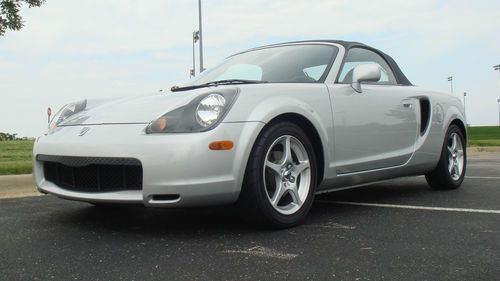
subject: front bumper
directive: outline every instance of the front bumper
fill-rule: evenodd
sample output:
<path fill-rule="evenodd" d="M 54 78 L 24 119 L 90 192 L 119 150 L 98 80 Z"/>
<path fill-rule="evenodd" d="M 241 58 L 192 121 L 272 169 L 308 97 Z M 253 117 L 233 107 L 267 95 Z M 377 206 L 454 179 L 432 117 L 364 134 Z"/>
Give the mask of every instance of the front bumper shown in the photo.
<path fill-rule="evenodd" d="M 222 123 L 216 128 L 208 132 L 179 134 L 160 134 L 148 135 L 144 133 L 145 124 L 123 124 L 63 127 L 53 133 L 39 138 L 35 143 L 33 150 L 34 180 L 40 191 L 68 199 L 90 202 L 140 204 L 147 206 L 172 207 L 182 207 L 225 204 L 235 202 L 239 194 L 249 153 L 258 134 L 264 125 L 260 122 L 243 122 L 239 123 Z M 134 158 L 141 162 L 143 173 L 142 190 L 133 190 L 93 193 L 68 190 L 44 179 L 43 162 L 37 160 L 37 155 L 71 156 L 80 157 L 101 157 Z M 208 148 L 209 142 L 229 139 L 235 143 L 233 149 L 224 151 L 213 151 Z M 90 128 L 83 136 L 79 135 L 84 126 Z M 173 200 L 161 195 L 180 195 Z"/>

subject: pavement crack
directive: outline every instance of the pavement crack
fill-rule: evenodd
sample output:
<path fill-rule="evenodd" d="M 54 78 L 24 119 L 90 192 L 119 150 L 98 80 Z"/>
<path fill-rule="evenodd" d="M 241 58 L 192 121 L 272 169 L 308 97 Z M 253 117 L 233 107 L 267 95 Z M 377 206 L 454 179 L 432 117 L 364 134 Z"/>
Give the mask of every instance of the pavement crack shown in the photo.
<path fill-rule="evenodd" d="M 354 226 L 350 226 L 337 223 L 328 223 L 326 224 L 311 224 L 303 225 L 303 227 L 321 228 L 330 229 L 344 229 L 353 230 L 357 228 Z"/>

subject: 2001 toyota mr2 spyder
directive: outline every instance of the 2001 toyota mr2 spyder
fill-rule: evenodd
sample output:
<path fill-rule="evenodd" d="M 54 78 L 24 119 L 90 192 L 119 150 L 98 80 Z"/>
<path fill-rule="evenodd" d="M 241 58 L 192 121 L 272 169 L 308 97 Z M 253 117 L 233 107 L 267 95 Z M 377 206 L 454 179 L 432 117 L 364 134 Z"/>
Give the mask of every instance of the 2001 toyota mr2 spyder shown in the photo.
<path fill-rule="evenodd" d="M 276 227 L 289 227 L 299 224 L 310 210 L 315 194 L 403 176 L 425 175 L 430 186 L 439 189 L 456 189 L 462 184 L 466 167 L 466 133 L 464 110 L 460 100 L 449 95 L 413 86 L 390 56 L 376 49 L 357 42 L 335 41 L 302 41 L 254 48 L 231 56 L 215 67 L 206 71 L 185 85 L 174 87 L 167 93 L 113 100 L 85 100 L 65 105 L 52 119 L 47 134 L 38 138 L 33 148 L 35 181 L 40 191 L 68 199 L 100 204 L 142 204 L 149 207 L 182 207 L 238 203 L 247 215 Z"/>

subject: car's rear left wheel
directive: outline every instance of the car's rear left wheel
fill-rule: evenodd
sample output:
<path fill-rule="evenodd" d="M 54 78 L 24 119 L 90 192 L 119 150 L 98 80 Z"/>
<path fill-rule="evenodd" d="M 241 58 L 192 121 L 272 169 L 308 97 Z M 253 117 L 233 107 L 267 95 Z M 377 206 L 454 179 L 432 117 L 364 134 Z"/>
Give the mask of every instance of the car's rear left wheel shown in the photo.
<path fill-rule="evenodd" d="M 464 179 L 466 168 L 467 158 L 465 142 L 465 139 L 461 130 L 458 126 L 452 124 L 447 131 L 445 140 L 443 145 L 440 159 L 436 169 L 426 175 L 426 180 L 431 187 L 435 189 L 456 189 L 461 185 Z"/>
<path fill-rule="evenodd" d="M 263 131 L 257 140 L 252 150 L 247 167 L 243 186 L 239 201 L 243 208 L 243 212 L 253 220 L 257 220 L 273 227 L 282 228 L 294 226 L 298 224 L 305 218 L 311 207 L 317 182 L 316 160 L 312 144 L 302 129 L 293 123 L 281 122 L 270 126 Z"/>

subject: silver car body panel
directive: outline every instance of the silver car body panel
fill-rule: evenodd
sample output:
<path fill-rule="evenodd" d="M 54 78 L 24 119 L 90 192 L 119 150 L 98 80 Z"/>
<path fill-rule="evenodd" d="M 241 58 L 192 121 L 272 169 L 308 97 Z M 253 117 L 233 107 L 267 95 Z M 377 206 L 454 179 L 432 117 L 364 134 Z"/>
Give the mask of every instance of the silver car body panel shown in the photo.
<path fill-rule="evenodd" d="M 115 124 L 90 126 L 91 130 L 85 136 L 79 137 L 80 126 L 65 127 L 57 133 L 39 138 L 34 147 L 34 172 L 35 182 L 41 191 L 54 194 L 69 199 L 98 202 L 142 203 L 149 206 L 189 206 L 219 204 L 236 200 L 241 186 L 241 175 L 240 166 L 248 157 L 246 147 L 251 147 L 258 133 L 265 125 L 260 122 L 247 122 L 243 123 L 224 123 L 219 125 L 216 130 L 196 134 L 148 135 L 143 133 L 145 125 L 139 124 L 119 125 Z M 36 154 L 70 156 L 119 157 L 135 158 L 141 162 L 143 169 L 143 192 L 128 191 L 97 193 L 88 193 L 65 190 L 44 179 L 41 161 L 36 160 Z M 221 139 L 232 139 L 235 144 L 234 149 L 227 151 L 212 151 L 208 149 L 208 142 Z M 180 200 L 175 202 L 153 201 L 153 195 L 176 194 L 180 195 Z"/>
<path fill-rule="evenodd" d="M 358 93 L 348 84 L 335 83 L 345 52 L 344 46 L 332 43 L 317 42 L 317 44 L 333 45 L 340 49 L 324 83 L 276 83 L 210 87 L 179 93 L 175 92 L 101 102 L 89 102 L 90 108 L 64 121 L 66 125 L 38 138 L 33 149 L 34 180 L 40 191 L 68 199 L 92 202 L 125 203 L 139 203 L 147 206 L 180 207 L 234 203 L 239 196 L 249 156 L 259 134 L 269 122 L 281 115 L 292 114 L 306 118 L 312 125 L 319 135 L 324 156 L 323 180 L 317 191 L 322 192 L 370 183 L 397 177 L 423 174 L 433 169 L 438 162 L 447 128 L 455 120 L 465 124 L 463 107 L 459 98 L 413 86 L 361 84 L 362 92 Z M 139 191 L 129 191 L 94 193 L 68 191 L 44 179 L 43 166 L 37 159 L 38 154 L 49 155 L 100 157 L 126 157 L 138 159 L 143 166 L 143 188 Z M 145 128 L 149 122 L 169 111 L 186 104 L 198 95 L 236 87 L 239 92 L 237 99 L 221 124 L 212 130 L 200 133 L 146 135 Z M 421 131 L 420 99 L 428 99 L 430 106 L 430 121 L 425 130 Z M 219 140 L 233 140 L 234 149 L 226 151 L 213 151 L 208 149 L 208 143 Z M 180 194 L 179 199 L 169 201 L 155 200 L 153 195 Z M 90 128 L 83 136 L 78 135 L 84 126 Z M 284 45 L 313 44 L 309 42 Z"/>

